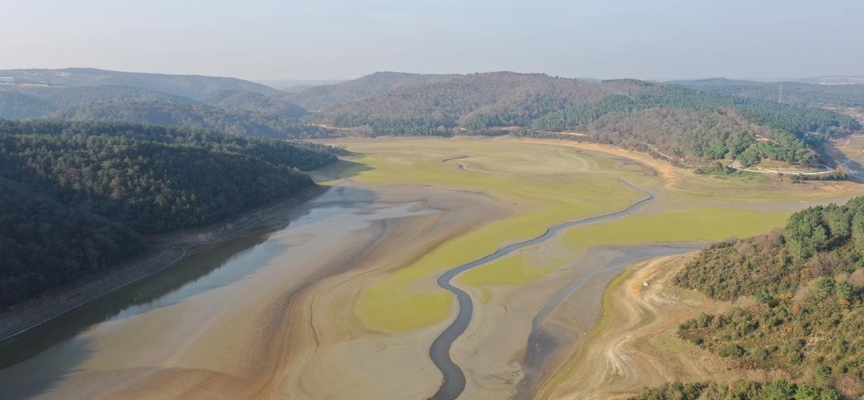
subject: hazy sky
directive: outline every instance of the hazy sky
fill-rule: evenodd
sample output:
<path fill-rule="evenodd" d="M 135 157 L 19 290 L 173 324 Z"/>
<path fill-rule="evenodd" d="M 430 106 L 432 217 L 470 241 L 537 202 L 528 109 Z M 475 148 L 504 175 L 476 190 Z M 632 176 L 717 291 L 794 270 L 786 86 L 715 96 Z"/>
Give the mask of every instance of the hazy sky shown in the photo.
<path fill-rule="evenodd" d="M 506 70 L 574 77 L 629 77 L 646 79 L 724 77 L 786 78 L 828 75 L 864 75 L 864 0 L 584 0 L 558 1 L 464 0 L 424 1 L 401 0 L 309 1 L 285 0 L 3 0 L 0 4 L 0 68 L 30 68 L 93 67 L 118 70 L 232 76 L 253 79 L 314 79 L 353 78 L 380 70 L 431 73 L 458 73 Z"/>

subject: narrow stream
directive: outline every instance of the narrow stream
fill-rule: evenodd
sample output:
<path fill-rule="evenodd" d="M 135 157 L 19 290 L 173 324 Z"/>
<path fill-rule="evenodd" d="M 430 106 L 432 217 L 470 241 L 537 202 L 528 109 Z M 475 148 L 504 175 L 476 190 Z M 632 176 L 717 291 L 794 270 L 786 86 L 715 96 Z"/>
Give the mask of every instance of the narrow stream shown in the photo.
<path fill-rule="evenodd" d="M 551 227 L 542 235 L 533 239 L 509 245 L 500 249 L 495 252 L 477 260 L 456 267 L 447 271 L 438 278 L 437 283 L 442 288 L 451 292 L 456 295 L 459 306 L 459 311 L 454 322 L 443 331 L 433 342 L 429 351 L 430 358 L 444 376 L 443 382 L 439 389 L 430 399 L 435 400 L 454 400 L 465 390 L 466 380 L 463 370 L 451 359 L 450 350 L 454 341 L 463 334 L 470 323 L 473 315 L 473 302 L 468 293 L 452 285 L 451 281 L 454 277 L 463 272 L 499 259 L 517 250 L 543 242 L 553 237 L 563 230 L 575 227 L 613 220 L 631 214 L 655 199 L 653 194 L 627 181 L 622 179 L 624 184 L 644 193 L 648 196 L 623 210 L 597 216 L 584 218 L 566 222 Z"/>

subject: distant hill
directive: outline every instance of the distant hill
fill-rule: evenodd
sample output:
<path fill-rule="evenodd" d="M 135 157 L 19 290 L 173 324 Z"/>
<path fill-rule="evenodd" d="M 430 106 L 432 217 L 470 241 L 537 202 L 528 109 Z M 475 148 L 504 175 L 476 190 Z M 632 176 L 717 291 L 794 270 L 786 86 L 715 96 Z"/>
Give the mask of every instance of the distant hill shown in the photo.
<path fill-rule="evenodd" d="M 173 95 L 199 100 L 203 99 L 207 94 L 223 90 L 239 90 L 267 94 L 278 93 L 276 89 L 256 83 L 235 78 L 198 76 L 194 75 L 178 75 L 124 72 L 85 68 L 69 68 L 65 69 L 34 69 L 0 70 L 0 76 L 14 78 L 16 83 L 43 84 L 50 86 L 63 86 L 67 87 L 112 85 L 142 88 Z"/>
<path fill-rule="evenodd" d="M 48 119 L 75 121 L 122 121 L 167 126 L 209 129 L 231 134 L 246 136 L 263 136 L 283 138 L 297 138 L 315 136 L 321 129 L 306 124 L 294 119 L 256 112 L 223 109 L 200 104 L 182 104 L 159 101 L 113 101 L 89 103 L 62 109 L 47 116 Z"/>
<path fill-rule="evenodd" d="M 386 92 L 399 87 L 449 79 L 458 75 L 436 75 L 390 72 L 376 72 L 376 73 L 343 83 L 312 87 L 290 96 L 289 100 L 311 111 L 320 111 L 361 100 Z"/>
<path fill-rule="evenodd" d="M 309 114 L 309 111 L 304 108 L 292 103 L 287 100 L 287 94 L 270 96 L 259 93 L 247 91 L 224 90 L 208 94 L 202 101 L 206 104 L 224 109 L 262 113 L 291 118 L 298 118 Z"/>
<path fill-rule="evenodd" d="M 0 87 L 0 118 L 16 119 L 39 118 L 66 107 L 71 107 L 101 101 L 136 100 L 141 101 L 158 101 L 180 103 L 198 103 L 197 101 L 184 97 L 176 96 L 141 88 L 109 85 L 105 86 L 57 87 L 24 87 L 18 88 Z"/>
<path fill-rule="evenodd" d="M 848 85 L 857 84 L 859 85 L 864 84 L 864 76 L 825 76 L 823 77 L 793 79 L 792 82 L 825 85 Z"/>
<path fill-rule="evenodd" d="M 777 101 L 802 107 L 828 108 L 847 107 L 864 107 L 864 85 L 850 84 L 846 85 L 836 84 L 815 84 L 792 82 L 786 82 L 768 83 L 719 79 L 711 79 L 687 81 L 674 81 L 668 83 L 672 84 L 715 93 Z"/>
<path fill-rule="evenodd" d="M 314 184 L 307 175 L 298 171 L 315 169 L 334 161 L 334 150 L 325 146 L 262 138 L 245 138 L 208 131 L 170 128 L 124 123 L 94 123 L 0 120 L 0 222 L 0 257 L 5 260 L 0 266 L 0 307 L 4 307 L 89 273 L 111 267 L 113 263 L 142 251 L 146 246 L 140 235 L 208 225 L 249 209 L 294 195 Z"/>
<path fill-rule="evenodd" d="M 292 93 L 298 93 L 309 88 L 318 86 L 329 85 L 334 85 L 347 82 L 350 80 L 339 80 L 335 79 L 329 80 L 313 80 L 291 79 L 276 79 L 274 80 L 256 80 L 255 82 L 280 90 Z"/>
<path fill-rule="evenodd" d="M 18 89 L 21 93 L 50 103 L 58 108 L 62 108 L 100 101 L 134 100 L 143 101 L 158 101 L 180 103 L 197 103 L 199 102 L 189 98 L 137 87 L 110 85 L 102 86 L 89 86 L 54 88 L 47 88 L 39 87 Z"/>
<path fill-rule="evenodd" d="M 443 129 L 448 131 L 459 127 L 483 133 L 488 127 L 525 126 L 533 119 L 569 106 L 597 100 L 613 94 L 626 94 L 639 88 L 642 83 L 635 81 L 617 81 L 603 85 L 539 74 L 523 74 L 508 72 L 496 72 L 445 77 L 440 77 L 423 83 L 401 86 L 365 99 L 324 111 L 309 117 L 313 121 L 340 126 L 372 126 L 377 132 L 395 134 L 432 134 Z"/>
<path fill-rule="evenodd" d="M 248 91 L 223 90 L 210 93 L 201 102 L 184 97 L 167 94 L 147 89 L 122 86 L 107 85 L 103 86 L 60 87 L 26 87 L 15 89 L 0 89 L 0 118 L 17 119 L 42 118 L 85 120 L 132 121 L 136 122 L 224 130 L 229 133 L 245 135 L 274 136 L 296 136 L 305 124 L 286 118 L 295 119 L 308 114 L 305 109 L 287 101 L 284 93 L 277 93 L 272 96 Z"/>

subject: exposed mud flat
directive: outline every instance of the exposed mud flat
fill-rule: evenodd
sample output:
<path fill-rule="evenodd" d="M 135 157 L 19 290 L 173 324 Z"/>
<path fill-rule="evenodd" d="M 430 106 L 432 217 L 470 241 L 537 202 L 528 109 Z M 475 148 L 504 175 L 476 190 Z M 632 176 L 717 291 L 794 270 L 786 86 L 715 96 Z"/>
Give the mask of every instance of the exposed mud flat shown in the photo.
<path fill-rule="evenodd" d="M 93 305 L 87 309 L 103 316 L 82 312 L 4 344 L 0 377 L 0 398 L 88 399 L 111 398 L 137 399 L 220 398 L 355 398 L 361 392 L 365 398 L 419 398 L 433 393 L 441 379 L 425 352 L 438 327 L 397 335 L 369 332 L 354 315 L 353 305 L 359 290 L 386 272 L 404 265 L 447 239 L 507 214 L 507 209 L 477 194 L 408 186 L 363 188 L 350 185 L 332 190 L 292 212 L 282 229 L 255 232 L 193 256 L 172 268 L 171 284 L 158 285 L 158 278 L 100 300 L 120 307 Z M 59 337 L 51 333 L 59 327 L 75 327 Z"/>

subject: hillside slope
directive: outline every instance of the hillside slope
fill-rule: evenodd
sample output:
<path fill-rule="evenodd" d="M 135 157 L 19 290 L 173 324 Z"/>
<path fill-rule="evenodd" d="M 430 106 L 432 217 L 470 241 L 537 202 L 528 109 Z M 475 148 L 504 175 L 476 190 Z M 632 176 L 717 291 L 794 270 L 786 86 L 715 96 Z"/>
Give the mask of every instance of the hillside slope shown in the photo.
<path fill-rule="evenodd" d="M 568 106 L 598 100 L 613 94 L 626 94 L 638 88 L 640 83 L 623 81 L 602 85 L 538 74 L 523 74 L 508 72 L 487 73 L 463 75 L 397 88 L 365 99 L 324 111 L 311 117 L 313 121 L 339 126 L 371 126 L 376 132 L 392 134 L 435 134 L 444 129 L 456 133 L 460 127 L 477 131 L 482 131 L 488 128 L 515 125 L 524 126 L 533 119 Z"/>
<path fill-rule="evenodd" d="M 440 75 L 418 74 L 391 72 L 376 72 L 376 73 L 343 83 L 328 85 L 315 86 L 289 96 L 289 100 L 309 110 L 320 111 L 361 100 L 401 87 L 449 79 L 458 75 Z"/>
<path fill-rule="evenodd" d="M 0 201 L 5 205 L 0 208 L 0 254 L 12 261 L 0 263 L 0 307 L 6 306 L 93 271 L 109 267 L 111 263 L 141 251 L 144 246 L 139 234 L 161 233 L 211 224 L 249 209 L 294 195 L 315 184 L 301 171 L 318 168 L 334 160 L 333 150 L 324 146 L 261 138 L 245 138 L 208 131 L 170 128 L 123 123 L 89 123 L 0 120 Z"/>
<path fill-rule="evenodd" d="M 738 362 L 745 369 L 781 370 L 798 380 L 803 380 L 818 387 L 831 387 L 851 399 L 864 394 L 864 337 L 860 334 L 864 320 L 864 197 L 857 197 L 842 206 L 833 205 L 812 207 L 791 216 L 785 228 L 762 236 L 719 243 L 703 251 L 679 273 L 675 281 L 679 286 L 698 290 L 715 299 L 732 300 L 745 296 L 754 296 L 758 305 L 736 308 L 727 314 L 701 316 L 680 325 L 679 336 L 709 351 Z"/>
<path fill-rule="evenodd" d="M 50 102 L 12 90 L 4 90 L 0 89 L 0 118 L 18 119 L 37 118 L 48 114 L 59 109 L 56 105 Z"/>
<path fill-rule="evenodd" d="M 320 129 L 290 118 L 256 112 L 222 109 L 200 104 L 182 104 L 159 101 L 109 101 L 89 103 L 62 109 L 47 116 L 48 119 L 75 121 L 120 121 L 167 126 L 210 129 L 231 134 L 247 136 L 261 136 L 285 138 L 295 138 L 315 136 Z"/>
<path fill-rule="evenodd" d="M 298 118 L 310 114 L 306 109 L 287 100 L 288 94 L 270 96 L 259 93 L 247 91 L 226 90 L 222 90 L 208 94 L 202 100 L 203 103 L 219 108 L 238 111 L 256 112 L 289 118 Z"/>

